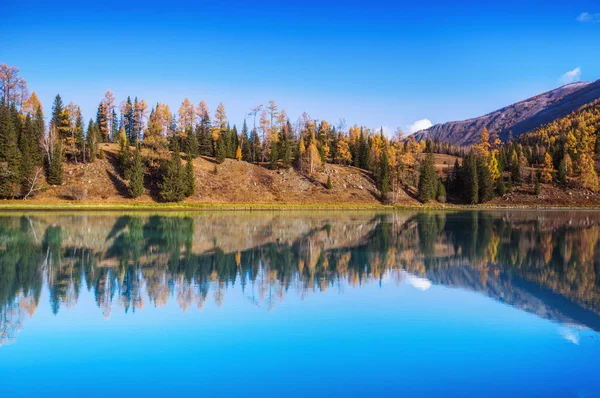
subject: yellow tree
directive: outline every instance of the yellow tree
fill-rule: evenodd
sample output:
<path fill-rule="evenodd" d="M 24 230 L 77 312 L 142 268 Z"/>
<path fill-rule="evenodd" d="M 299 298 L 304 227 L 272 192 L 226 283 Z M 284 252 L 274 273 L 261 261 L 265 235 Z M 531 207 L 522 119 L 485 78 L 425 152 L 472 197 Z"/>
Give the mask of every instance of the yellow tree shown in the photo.
<path fill-rule="evenodd" d="M 594 168 L 594 161 L 587 153 L 583 153 L 578 160 L 578 164 L 580 172 L 580 183 L 584 188 L 589 189 L 596 192 L 599 188 L 600 182 L 599 184 L 598 176 Z"/>
<path fill-rule="evenodd" d="M 338 157 L 342 164 L 348 164 L 352 162 L 352 155 L 350 149 L 348 140 L 350 140 L 346 137 L 344 137 L 339 140 L 338 139 L 337 147 L 337 151 Z"/>
<path fill-rule="evenodd" d="M 225 107 L 222 102 L 220 102 L 215 112 L 215 119 L 214 123 L 217 128 L 221 131 L 225 131 L 228 122 Z"/>
<path fill-rule="evenodd" d="M 499 168 L 499 164 L 495 154 L 493 152 L 490 158 L 489 165 L 490 174 L 493 181 L 494 181 L 498 180 L 501 176 L 501 174 Z"/>
<path fill-rule="evenodd" d="M 36 115 L 38 109 L 42 109 L 42 106 L 40 101 L 35 91 L 33 91 L 29 97 L 25 100 L 21 109 L 22 113 L 26 115 L 31 115 L 32 117 Z"/>
<path fill-rule="evenodd" d="M 545 183 L 548 183 L 552 181 L 552 175 L 554 170 L 551 156 L 546 152 L 544 159 L 544 163 L 543 168 L 541 174 L 541 181 Z"/>
<path fill-rule="evenodd" d="M 239 162 L 242 158 L 242 155 L 241 148 L 238 144 L 237 150 L 236 148 L 236 153 L 235 157 Z"/>
<path fill-rule="evenodd" d="M 182 133 L 184 137 L 188 130 L 193 127 L 196 116 L 196 110 L 193 104 L 189 100 L 188 98 L 185 98 L 181 104 L 178 111 L 179 121 L 179 129 L 181 133 Z"/>

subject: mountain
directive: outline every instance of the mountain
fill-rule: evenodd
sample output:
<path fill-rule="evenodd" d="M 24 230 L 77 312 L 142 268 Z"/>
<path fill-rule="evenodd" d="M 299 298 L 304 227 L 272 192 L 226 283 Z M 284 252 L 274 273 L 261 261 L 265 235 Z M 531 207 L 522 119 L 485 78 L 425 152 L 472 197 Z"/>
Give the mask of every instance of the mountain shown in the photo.
<path fill-rule="evenodd" d="M 470 145 L 478 142 L 481 131 L 485 127 L 491 132 L 497 132 L 503 141 L 507 140 L 511 131 L 514 138 L 522 134 L 562 117 L 595 100 L 600 98 L 600 80 L 593 82 L 579 82 L 566 85 L 505 107 L 483 116 L 466 120 L 449 122 L 442 124 L 437 124 L 427 129 L 415 133 L 416 140 L 437 138 L 441 141 L 459 145 Z"/>

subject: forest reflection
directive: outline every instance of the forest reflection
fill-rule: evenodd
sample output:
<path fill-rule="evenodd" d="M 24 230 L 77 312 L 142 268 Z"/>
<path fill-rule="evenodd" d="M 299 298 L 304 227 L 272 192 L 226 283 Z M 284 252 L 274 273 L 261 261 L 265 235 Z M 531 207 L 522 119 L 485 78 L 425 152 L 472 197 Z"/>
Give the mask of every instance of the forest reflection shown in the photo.
<path fill-rule="evenodd" d="M 251 304 L 271 309 L 291 293 L 304 295 L 329 289 L 391 279 L 399 283 L 408 279 L 424 290 L 432 283 L 476 291 L 498 300 L 551 320 L 600 330 L 600 212 L 576 212 L 464 211 L 460 212 L 399 213 L 240 213 L 174 214 L 156 215 L 68 214 L 0 216 L 0 345 L 13 340 L 28 316 L 34 316 L 43 290 L 48 289 L 51 309 L 54 314 L 77 303 L 83 289 L 92 292 L 101 315 L 108 319 L 113 311 L 141 311 L 146 305 L 163 306 L 173 299 L 184 312 L 194 306 L 200 309 L 211 299 L 219 308 L 225 299 L 228 287 L 238 283 Z"/>

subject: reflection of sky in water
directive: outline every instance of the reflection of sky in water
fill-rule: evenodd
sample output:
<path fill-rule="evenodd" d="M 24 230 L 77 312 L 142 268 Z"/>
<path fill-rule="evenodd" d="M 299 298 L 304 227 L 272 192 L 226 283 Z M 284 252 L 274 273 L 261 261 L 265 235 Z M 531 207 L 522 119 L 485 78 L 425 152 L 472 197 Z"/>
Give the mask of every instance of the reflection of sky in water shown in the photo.
<path fill-rule="evenodd" d="M 266 213 L 214 213 L 178 217 L 144 216 L 42 215 L 0 218 L 0 342 L 0 396 L 170 396 L 176 390 L 186 396 L 540 396 L 597 396 L 600 389 L 599 284 L 600 212 L 540 212 L 532 215 L 523 212 L 395 213 L 283 214 Z"/>
<path fill-rule="evenodd" d="M 228 288 L 221 307 L 208 299 L 202 310 L 192 307 L 183 312 L 174 298 L 169 299 L 164 307 L 157 308 L 150 304 L 135 313 L 113 310 L 109 320 L 103 319 L 92 294 L 84 290 L 74 307 L 62 309 L 55 317 L 51 312 L 46 288 L 39 306 L 13 343 L 0 347 L 0 374 L 3 396 L 37 395 L 46 392 L 52 395 L 120 396 L 137 395 L 156 396 L 178 390 L 193 396 L 327 396 L 420 395 L 503 396 L 516 393 L 546 396 L 593 396 L 599 391 L 600 343 L 595 332 L 573 325 L 559 325 L 493 300 L 481 294 L 432 284 L 427 279 L 402 272 L 400 279 L 388 273 L 381 279 L 355 288 L 344 283 L 315 295 L 286 294 L 283 301 L 268 311 L 264 304 L 252 305 L 237 283 Z"/>

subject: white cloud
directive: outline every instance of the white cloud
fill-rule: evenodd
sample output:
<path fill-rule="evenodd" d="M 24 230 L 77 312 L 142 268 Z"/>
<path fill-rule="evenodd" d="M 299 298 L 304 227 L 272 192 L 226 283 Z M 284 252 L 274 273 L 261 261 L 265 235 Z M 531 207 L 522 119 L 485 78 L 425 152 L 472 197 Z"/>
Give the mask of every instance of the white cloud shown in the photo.
<path fill-rule="evenodd" d="M 430 127 L 433 126 L 432 122 L 428 119 L 422 119 L 417 121 L 406 127 L 410 135 L 411 134 L 412 134 Z"/>
<path fill-rule="evenodd" d="M 583 12 L 575 19 L 579 22 L 588 23 L 600 23 L 600 13 L 594 13 Z"/>
<path fill-rule="evenodd" d="M 419 277 L 403 271 L 403 277 L 406 282 L 407 283 L 413 287 L 419 290 L 423 291 L 427 291 L 432 285 L 431 281 L 425 278 Z"/>
<path fill-rule="evenodd" d="M 579 67 L 567 72 L 560 77 L 559 82 L 562 84 L 567 84 L 575 82 L 580 80 L 581 74 L 581 69 L 582 68 Z"/>

